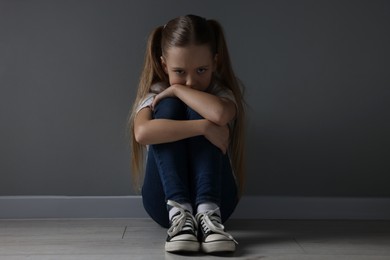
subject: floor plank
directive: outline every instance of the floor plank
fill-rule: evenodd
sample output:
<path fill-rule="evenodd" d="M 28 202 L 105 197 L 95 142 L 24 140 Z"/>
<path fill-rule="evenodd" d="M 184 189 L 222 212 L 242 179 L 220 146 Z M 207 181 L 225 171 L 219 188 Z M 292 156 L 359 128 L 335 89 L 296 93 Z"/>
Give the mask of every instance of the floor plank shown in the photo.
<path fill-rule="evenodd" d="M 47 260 L 52 259 L 60 260 L 125 259 L 170 259 L 174 260 L 199 258 L 204 259 L 221 259 L 221 257 L 201 254 L 189 255 L 177 255 L 164 252 L 164 242 L 166 235 L 166 229 L 160 227 L 149 219 L 47 219 L 45 220 L 0 220 L 0 260 L 29 259 Z M 237 251 L 233 255 L 228 255 L 230 259 L 303 259 L 323 260 L 332 259 L 352 259 L 361 260 L 371 259 L 375 260 L 390 259 L 390 221 L 316 221 L 276 220 L 230 220 L 226 225 L 227 229 L 239 242 Z"/>

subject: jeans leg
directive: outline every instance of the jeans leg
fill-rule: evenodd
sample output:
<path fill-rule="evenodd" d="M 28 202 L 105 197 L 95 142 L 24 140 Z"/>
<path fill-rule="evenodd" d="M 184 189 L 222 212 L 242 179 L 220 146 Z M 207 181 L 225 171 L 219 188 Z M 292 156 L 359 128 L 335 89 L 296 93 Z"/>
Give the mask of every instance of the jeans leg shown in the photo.
<path fill-rule="evenodd" d="M 229 156 L 225 155 L 223 159 L 222 167 L 221 186 L 221 195 L 220 202 L 221 202 L 219 206 L 221 211 L 221 218 L 223 223 L 228 220 L 231 215 L 234 211 L 239 201 L 238 192 L 238 187 L 231 167 L 230 162 Z"/>
<path fill-rule="evenodd" d="M 179 203 L 190 203 L 190 196 L 188 174 L 188 163 L 187 144 L 186 140 L 179 140 L 181 141 L 152 145 L 149 146 L 148 157 L 143 187 L 142 191 L 144 207 L 151 217 L 158 223 L 163 226 L 168 226 L 168 218 L 166 200 L 173 200 Z M 154 119 L 167 119 L 182 120 L 186 119 L 186 107 L 183 102 L 176 98 L 165 98 L 158 103 L 153 114 Z"/>
<path fill-rule="evenodd" d="M 162 184 L 161 180 L 154 156 L 152 151 L 149 150 L 147 160 L 146 167 L 146 171 L 142 188 L 142 198 L 144 207 L 146 211 L 153 220 L 160 225 L 164 227 L 168 227 L 169 225 L 168 213 L 166 205 L 165 194 Z"/>
<path fill-rule="evenodd" d="M 232 214 L 238 201 L 237 196 L 237 187 L 230 163 L 228 155 L 224 155 L 221 151 L 203 136 L 199 136 L 188 139 L 189 151 L 191 160 L 190 164 L 195 193 L 195 204 L 199 205 L 200 203 L 211 202 L 215 203 L 220 206 L 222 221 L 226 221 L 228 217 Z M 203 119 L 200 115 L 188 107 L 188 119 Z"/>
<path fill-rule="evenodd" d="M 151 145 L 150 148 L 153 152 L 159 172 L 165 194 L 165 200 L 173 200 L 179 203 L 190 203 L 188 176 L 188 165 L 187 144 L 186 140 L 179 140 L 179 141 L 154 145 Z M 186 106 L 182 101 L 176 98 L 165 98 L 159 102 L 155 109 L 154 114 L 154 119 L 168 119 L 181 120 L 186 119 Z"/>
<path fill-rule="evenodd" d="M 213 202 L 220 206 L 221 188 L 222 158 L 222 153 L 204 137 L 200 136 L 189 139 L 189 149 L 191 160 L 192 158 L 190 165 L 195 187 L 195 205 L 206 202 Z"/>

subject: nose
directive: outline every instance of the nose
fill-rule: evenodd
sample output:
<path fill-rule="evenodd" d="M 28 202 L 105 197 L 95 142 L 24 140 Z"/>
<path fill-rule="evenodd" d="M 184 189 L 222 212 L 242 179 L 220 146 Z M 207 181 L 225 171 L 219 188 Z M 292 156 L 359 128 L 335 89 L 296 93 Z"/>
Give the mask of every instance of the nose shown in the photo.
<path fill-rule="evenodd" d="M 192 75 L 188 75 L 186 79 L 186 86 L 195 86 L 196 84 L 196 80 L 194 76 Z"/>

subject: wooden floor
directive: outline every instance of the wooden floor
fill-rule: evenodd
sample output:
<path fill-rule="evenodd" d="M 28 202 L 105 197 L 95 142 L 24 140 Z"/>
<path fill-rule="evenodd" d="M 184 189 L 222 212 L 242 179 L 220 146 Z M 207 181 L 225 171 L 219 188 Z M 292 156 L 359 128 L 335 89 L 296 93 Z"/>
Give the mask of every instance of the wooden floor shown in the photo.
<path fill-rule="evenodd" d="M 94 260 L 105 259 L 114 260 L 143 259 L 147 260 L 162 259 L 221 259 L 221 256 L 213 256 L 201 254 L 189 255 L 176 255 L 164 252 L 164 242 L 166 235 L 166 230 L 160 227 L 149 219 L 57 219 L 53 220 L 0 220 L 0 259 L 73 260 Z M 226 225 L 227 229 L 239 242 L 237 253 L 222 256 L 231 259 L 298 259 L 302 260 L 349 259 L 353 260 L 390 259 L 390 221 L 319 221 L 253 220 L 230 220 Z"/>

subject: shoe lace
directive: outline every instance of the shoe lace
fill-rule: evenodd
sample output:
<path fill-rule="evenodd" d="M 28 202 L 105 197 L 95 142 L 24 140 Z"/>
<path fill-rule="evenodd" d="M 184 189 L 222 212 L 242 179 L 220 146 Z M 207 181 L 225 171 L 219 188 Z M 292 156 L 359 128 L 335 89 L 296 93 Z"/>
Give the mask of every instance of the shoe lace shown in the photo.
<path fill-rule="evenodd" d="M 174 217 L 172 219 L 171 227 L 169 228 L 167 232 L 170 237 L 174 236 L 178 233 L 185 230 L 195 231 L 197 228 L 197 222 L 194 216 L 189 212 L 184 209 L 179 203 L 169 200 L 168 200 L 167 204 L 174 207 L 178 208 L 180 213 Z"/>
<path fill-rule="evenodd" d="M 217 214 L 213 214 L 219 210 L 219 208 L 216 208 L 216 209 L 202 213 L 198 213 L 197 215 L 197 219 L 200 220 L 201 225 L 204 232 L 207 233 L 211 231 L 215 233 L 217 233 L 227 237 L 233 241 L 237 244 L 239 243 L 233 238 L 233 236 L 226 232 L 225 233 L 224 227 L 225 226 L 221 224 L 221 220 L 220 218 Z"/>

